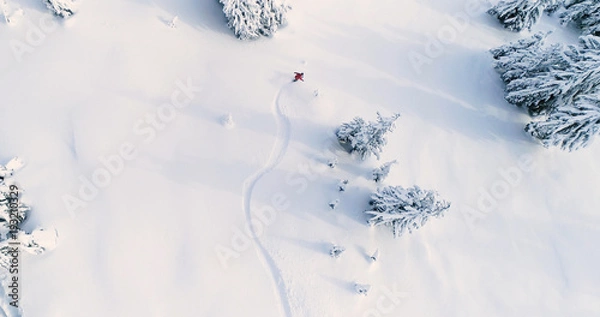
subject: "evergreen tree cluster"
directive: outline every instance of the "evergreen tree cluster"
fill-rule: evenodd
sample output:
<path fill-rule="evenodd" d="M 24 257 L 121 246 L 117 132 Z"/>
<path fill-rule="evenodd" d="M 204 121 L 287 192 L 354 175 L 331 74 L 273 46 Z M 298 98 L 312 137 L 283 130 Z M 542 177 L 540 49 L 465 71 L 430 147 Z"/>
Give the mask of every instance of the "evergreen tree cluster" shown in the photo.
<path fill-rule="evenodd" d="M 259 38 L 261 36 L 272 36 L 279 28 L 287 23 L 286 18 L 286 13 L 290 10 L 290 6 L 285 3 L 285 0 L 219 0 L 223 5 L 223 11 L 228 21 L 228 25 L 234 32 L 237 37 L 242 40 L 250 40 Z"/>
<path fill-rule="evenodd" d="M 413 229 L 417 229 L 424 225 L 431 217 L 440 217 L 444 211 L 450 208 L 450 203 L 439 198 L 437 192 L 429 190 L 423 190 L 417 186 L 406 189 L 400 186 L 385 186 L 379 188 L 372 194 L 370 202 L 371 209 L 364 211 L 370 218 L 367 223 L 375 226 L 384 225 L 392 228 L 394 237 L 399 237 L 406 231 L 412 232 Z M 376 113 L 378 118 L 376 122 L 368 122 L 359 117 L 354 118 L 351 122 L 343 123 L 336 132 L 337 139 L 350 153 L 354 152 L 358 153 L 362 160 L 373 154 L 379 159 L 383 148 L 387 143 L 386 134 L 394 129 L 395 122 L 401 114 L 395 114 L 389 117 L 383 117 L 380 113 Z M 385 163 L 371 171 L 371 179 L 378 184 L 382 184 L 389 174 L 392 166 L 398 162 L 394 160 Z M 348 181 L 344 180 L 337 188 L 341 191 L 345 191 Z M 329 205 L 331 209 L 335 209 L 340 200 L 335 200 Z M 376 262 L 378 255 L 378 251 L 371 258 Z"/>
<path fill-rule="evenodd" d="M 543 120 L 529 123 L 524 130 L 541 141 L 544 146 L 557 146 L 564 150 L 573 151 L 587 146 L 593 137 L 598 134 L 600 119 L 598 96 L 600 96 L 600 38 L 589 35 L 581 37 L 579 45 L 563 45 L 559 44 L 545 45 L 546 34 L 539 33 L 530 38 L 523 39 L 491 50 L 494 60 L 494 67 L 506 85 L 506 98 L 508 102 L 527 109 L 531 116 L 543 116 Z"/>

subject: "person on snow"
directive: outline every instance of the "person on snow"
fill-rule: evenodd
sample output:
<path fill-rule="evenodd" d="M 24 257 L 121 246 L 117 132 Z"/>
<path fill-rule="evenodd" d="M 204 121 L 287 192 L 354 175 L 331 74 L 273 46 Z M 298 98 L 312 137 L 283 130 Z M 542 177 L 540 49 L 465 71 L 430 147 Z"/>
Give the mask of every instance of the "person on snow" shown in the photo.
<path fill-rule="evenodd" d="M 294 72 L 295 76 L 293 82 L 297 82 L 298 80 L 303 81 L 304 81 L 304 73 L 302 73 Z"/>

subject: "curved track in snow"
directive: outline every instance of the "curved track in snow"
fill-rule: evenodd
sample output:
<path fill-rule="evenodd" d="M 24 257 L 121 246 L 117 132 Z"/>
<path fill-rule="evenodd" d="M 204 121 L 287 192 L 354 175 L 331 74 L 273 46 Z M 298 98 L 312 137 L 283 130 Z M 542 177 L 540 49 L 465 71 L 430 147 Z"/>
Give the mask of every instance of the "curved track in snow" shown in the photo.
<path fill-rule="evenodd" d="M 259 258 L 264 268 L 270 273 L 275 293 L 280 303 L 280 307 L 283 316 L 292 317 L 291 309 L 287 295 L 287 290 L 280 271 L 272 257 L 257 236 L 255 229 L 251 224 L 253 217 L 251 210 L 251 205 L 253 190 L 262 177 L 270 172 L 281 162 L 287 151 L 289 143 L 291 131 L 291 127 L 289 119 L 285 111 L 286 109 L 280 103 L 280 97 L 287 84 L 280 89 L 274 100 L 272 111 L 276 121 L 277 127 L 276 139 L 268 159 L 264 166 L 245 181 L 243 187 L 243 209 L 246 216 L 246 220 L 254 238 L 252 240 Z"/>

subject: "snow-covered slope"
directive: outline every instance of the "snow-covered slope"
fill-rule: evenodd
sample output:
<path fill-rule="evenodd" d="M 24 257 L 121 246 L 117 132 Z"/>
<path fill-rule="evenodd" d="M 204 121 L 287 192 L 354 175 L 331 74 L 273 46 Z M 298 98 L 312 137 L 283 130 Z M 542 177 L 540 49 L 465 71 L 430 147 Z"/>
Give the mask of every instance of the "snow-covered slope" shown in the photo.
<path fill-rule="evenodd" d="M 217 0 L 82 1 L 77 15 L 65 22 L 55 22 L 39 0 L 8 1 L 25 12 L 13 25 L 0 24 L 0 117 L 1 158 L 8 159 L 17 154 L 28 163 L 17 177 L 34 208 L 29 226 L 55 226 L 61 235 L 57 249 L 42 256 L 24 256 L 22 304 L 26 317 L 117 316 L 596 316 L 600 314 L 600 255 L 595 244 L 600 237 L 598 144 L 574 153 L 543 149 L 521 131 L 529 116 L 504 101 L 502 83 L 492 69 L 488 49 L 520 36 L 503 30 L 485 11 L 488 3 L 474 9 L 467 1 L 325 1 L 294 1 L 288 26 L 269 39 L 241 43 L 232 36 Z M 372 169 L 394 159 L 398 160 L 384 184 L 433 188 L 453 204 L 446 217 L 432 220 L 416 233 L 395 239 L 387 228 L 368 228 L 364 212 L 375 185 L 369 178 Z M 381 160 L 358 161 L 346 155 L 335 142 L 335 126 L 358 115 L 373 120 L 377 112 L 402 114 Z M 83 206 L 70 213 L 63 200 L 66 194 L 78 198 L 80 187 L 103 168 L 102 161 L 124 152 L 128 158 L 93 196 Z M 547 17 L 533 31 L 555 29 L 552 40 L 572 41 L 576 36 Z M 337 260 L 328 255 L 332 243 L 347 248 Z M 366 298 L 355 293 L 354 283 L 372 285 Z M 341 178 L 350 180 L 347 191 L 340 194 L 335 187 Z M 293 71 L 304 71 L 306 82 L 291 83 Z M 30 49 L 15 56 L 14 41 L 27 44 Z M 431 46 L 430 39 L 441 33 L 447 44 Z M 231 113 L 235 128 L 223 127 L 222 118 Z M 331 170 L 325 163 L 335 155 L 339 165 Z M 378 248 L 381 259 L 374 263 L 368 258 Z M 335 211 L 326 205 L 335 198 L 341 201 Z M 173 93 L 182 105 L 171 108 Z M 178 15 L 177 29 L 167 25 Z"/>

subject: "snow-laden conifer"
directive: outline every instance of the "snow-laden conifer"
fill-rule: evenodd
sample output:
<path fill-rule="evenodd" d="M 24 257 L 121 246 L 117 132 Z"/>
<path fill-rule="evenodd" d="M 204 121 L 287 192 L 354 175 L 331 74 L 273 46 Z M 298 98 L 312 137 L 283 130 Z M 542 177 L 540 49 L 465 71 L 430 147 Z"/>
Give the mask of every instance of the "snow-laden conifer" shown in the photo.
<path fill-rule="evenodd" d="M 430 190 L 424 190 L 416 186 L 406 189 L 400 186 L 388 186 L 379 189 L 372 195 L 370 204 L 372 207 L 366 213 L 372 216 L 369 220 L 369 224 L 377 226 L 384 225 L 391 228 L 395 237 L 399 237 L 407 231 L 412 233 L 412 230 L 420 228 L 432 217 L 441 217 L 445 211 L 450 208 L 450 203 L 440 198 L 437 192 Z"/>
<path fill-rule="evenodd" d="M 564 5 L 564 11 L 560 14 L 561 23 L 566 24 L 571 23 L 582 29 L 585 35 L 591 35 L 600 36 L 600 1 L 596 0 L 565 0 Z"/>
<path fill-rule="evenodd" d="M 287 24 L 286 15 L 290 8 L 285 2 L 285 0 L 219 0 L 223 5 L 223 11 L 228 21 L 228 25 L 234 32 L 237 37 L 242 40 L 250 40 L 255 39 L 261 36 L 271 36 L 283 25 Z"/>
<path fill-rule="evenodd" d="M 378 160 L 384 147 L 387 143 L 387 134 L 395 129 L 395 122 L 400 116 L 400 114 L 394 114 L 389 117 L 384 117 L 377 113 L 377 122 L 367 122 L 363 119 L 359 117 L 355 118 L 351 121 L 341 125 L 335 133 L 340 143 L 351 152 L 356 152 L 363 161 L 371 155 L 375 155 Z"/>
<path fill-rule="evenodd" d="M 532 26 L 536 24 L 543 12 L 553 12 L 558 6 L 558 0 L 503 0 L 489 10 L 488 13 L 498 19 L 505 28 L 512 31 L 518 32 L 524 29 L 531 30 Z"/>
<path fill-rule="evenodd" d="M 588 95 L 577 98 L 573 104 L 565 105 L 556 109 L 544 120 L 531 122 L 524 129 L 535 138 L 541 141 L 545 147 L 555 146 L 568 151 L 573 151 L 587 146 L 600 131 L 600 95 Z"/>

